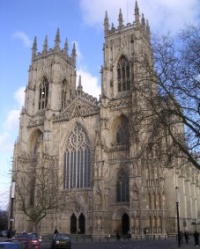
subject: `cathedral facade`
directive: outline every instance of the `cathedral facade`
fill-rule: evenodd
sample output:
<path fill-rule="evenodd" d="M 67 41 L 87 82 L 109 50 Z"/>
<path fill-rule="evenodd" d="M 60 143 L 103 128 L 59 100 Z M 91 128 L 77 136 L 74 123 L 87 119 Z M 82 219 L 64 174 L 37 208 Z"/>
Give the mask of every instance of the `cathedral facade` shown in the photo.
<path fill-rule="evenodd" d="M 139 131 L 134 125 L 134 112 L 143 101 L 142 96 L 136 92 L 134 86 L 139 81 L 138 71 L 141 70 L 134 61 L 145 53 L 148 57 L 149 63 L 153 63 L 152 52 L 150 42 L 150 27 L 143 15 L 140 19 L 138 6 L 136 2 L 135 11 L 135 21 L 124 26 L 121 10 L 118 19 L 118 27 L 110 26 L 107 12 L 104 21 L 104 31 L 105 41 L 103 45 L 103 64 L 101 68 L 101 95 L 99 100 L 84 92 L 80 76 L 76 87 L 76 49 L 74 45 L 70 55 L 68 51 L 68 45 L 66 41 L 62 50 L 60 46 L 60 34 L 58 29 L 56 35 L 54 48 L 49 49 L 47 37 L 45 40 L 42 52 L 37 53 L 37 42 L 35 38 L 32 50 L 32 60 L 30 65 L 28 82 L 25 92 L 25 103 L 21 113 L 19 136 L 15 145 L 13 169 L 13 177 L 19 187 L 23 180 L 17 173 L 26 170 L 32 161 L 31 167 L 36 169 L 41 166 L 38 162 L 42 160 L 49 160 L 53 158 L 57 178 L 62 180 L 58 192 L 59 199 L 63 200 L 62 208 L 55 208 L 47 212 L 46 216 L 38 223 L 38 229 L 40 233 L 52 233 L 54 229 L 72 234 L 80 233 L 95 236 L 104 236 L 118 232 L 122 234 L 130 233 L 134 236 L 147 233 L 153 235 L 163 235 L 176 232 L 176 200 L 175 187 L 179 186 L 180 196 L 180 228 L 191 230 L 193 220 L 197 221 L 200 207 L 199 172 L 191 166 L 183 170 L 179 170 L 173 165 L 165 169 L 161 162 L 156 162 L 137 157 L 140 146 L 140 139 L 144 139 L 135 134 L 133 130 Z M 22 204 L 16 196 L 14 207 L 14 226 L 17 231 L 29 231 L 33 230 L 31 221 L 24 213 L 21 208 Z M 46 168 L 49 163 L 44 162 Z"/>

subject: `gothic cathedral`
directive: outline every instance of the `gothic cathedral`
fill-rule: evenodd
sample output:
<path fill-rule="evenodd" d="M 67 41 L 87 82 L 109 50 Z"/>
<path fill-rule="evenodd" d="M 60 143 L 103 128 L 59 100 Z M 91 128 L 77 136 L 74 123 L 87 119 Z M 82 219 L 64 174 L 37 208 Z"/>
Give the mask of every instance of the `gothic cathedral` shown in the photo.
<path fill-rule="evenodd" d="M 138 68 L 135 62 L 144 52 L 148 57 L 149 63 L 153 63 L 150 41 L 150 27 L 144 16 L 140 18 L 138 6 L 136 1 L 135 10 L 135 19 L 133 23 L 123 24 L 123 17 L 120 9 L 118 20 L 118 27 L 110 26 L 107 11 L 104 20 L 104 31 L 105 41 L 103 45 L 103 64 L 101 68 L 101 94 L 99 100 L 84 92 L 80 76 L 76 87 L 76 48 L 74 44 L 70 55 L 67 40 L 61 50 L 60 45 L 60 34 L 58 29 L 56 35 L 54 48 L 48 49 L 48 38 L 45 39 L 42 52 L 37 52 L 37 41 L 35 37 L 32 49 L 32 60 L 30 65 L 28 82 L 25 92 L 25 103 L 21 113 L 19 136 L 14 149 L 13 177 L 16 182 L 16 195 L 21 195 L 20 186 L 31 175 L 27 173 L 29 168 L 35 173 L 40 168 L 53 168 L 52 176 L 48 180 L 51 191 L 53 183 L 52 179 L 56 179 L 59 188 L 52 198 L 63 204 L 59 207 L 50 208 L 46 215 L 38 223 L 38 229 L 40 233 L 52 233 L 55 227 L 60 231 L 72 234 L 79 233 L 98 237 L 117 233 L 126 234 L 130 232 L 133 236 L 142 235 L 146 233 L 157 236 L 176 232 L 176 210 L 175 187 L 179 186 L 183 205 L 180 210 L 181 228 L 187 227 L 189 229 L 192 220 L 197 218 L 199 206 L 199 185 L 193 182 L 189 175 L 181 178 L 181 172 L 176 172 L 173 166 L 169 168 L 164 172 L 159 163 L 151 163 L 136 157 L 137 151 L 140 146 L 140 138 L 134 135 L 134 113 L 143 100 L 141 95 L 137 94 L 134 89 L 138 81 Z M 24 204 L 19 198 L 15 198 L 14 211 L 14 226 L 17 231 L 33 231 L 32 221 L 25 213 L 22 208 Z M 32 182 L 29 194 L 25 202 L 33 205 L 39 192 L 36 187 L 43 184 L 38 177 Z M 16 172 L 27 172 L 24 175 Z"/>

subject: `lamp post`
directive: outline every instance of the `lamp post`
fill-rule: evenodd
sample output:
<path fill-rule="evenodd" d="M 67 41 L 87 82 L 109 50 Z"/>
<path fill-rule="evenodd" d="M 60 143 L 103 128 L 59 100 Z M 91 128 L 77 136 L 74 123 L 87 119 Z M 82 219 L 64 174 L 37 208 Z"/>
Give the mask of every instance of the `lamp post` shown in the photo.
<path fill-rule="evenodd" d="M 181 245 L 180 230 L 179 215 L 179 209 L 180 197 L 179 188 L 177 187 L 175 188 L 176 192 L 176 204 L 177 218 L 177 227 L 178 241 L 178 247 L 182 246 Z"/>
<path fill-rule="evenodd" d="M 11 192 L 10 196 L 11 200 L 10 211 L 10 226 L 9 228 L 10 232 L 10 236 L 12 236 L 13 224 L 14 220 L 13 213 L 13 206 L 15 191 L 15 181 L 12 181 L 11 188 Z"/>

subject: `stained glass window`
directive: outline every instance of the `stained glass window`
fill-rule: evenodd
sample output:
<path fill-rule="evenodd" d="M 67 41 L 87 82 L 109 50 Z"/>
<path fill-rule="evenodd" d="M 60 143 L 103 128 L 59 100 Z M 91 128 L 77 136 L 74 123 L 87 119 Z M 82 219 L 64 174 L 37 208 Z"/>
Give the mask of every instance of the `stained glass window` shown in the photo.
<path fill-rule="evenodd" d="M 77 123 L 73 131 L 68 138 L 67 145 L 67 147 L 65 155 L 65 172 L 64 187 L 65 189 L 78 188 L 85 188 L 90 187 L 90 166 L 91 156 L 89 139 L 83 127 L 78 123 Z"/>

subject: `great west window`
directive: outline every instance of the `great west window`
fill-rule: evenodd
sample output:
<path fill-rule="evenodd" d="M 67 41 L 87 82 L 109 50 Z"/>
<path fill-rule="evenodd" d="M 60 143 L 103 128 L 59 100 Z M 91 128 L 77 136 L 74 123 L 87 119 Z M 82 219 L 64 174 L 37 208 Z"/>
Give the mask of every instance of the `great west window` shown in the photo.
<path fill-rule="evenodd" d="M 90 187 L 90 164 L 91 156 L 89 139 L 83 127 L 78 123 L 77 123 L 73 131 L 68 138 L 67 146 L 65 154 L 65 168 L 64 166 L 65 171 L 64 186 L 65 189 L 78 188 L 85 188 Z"/>

